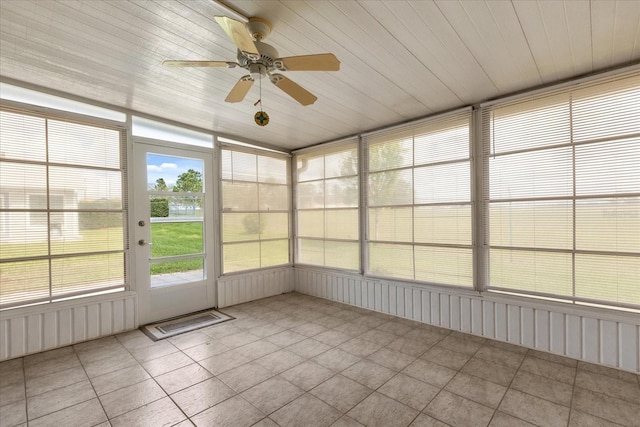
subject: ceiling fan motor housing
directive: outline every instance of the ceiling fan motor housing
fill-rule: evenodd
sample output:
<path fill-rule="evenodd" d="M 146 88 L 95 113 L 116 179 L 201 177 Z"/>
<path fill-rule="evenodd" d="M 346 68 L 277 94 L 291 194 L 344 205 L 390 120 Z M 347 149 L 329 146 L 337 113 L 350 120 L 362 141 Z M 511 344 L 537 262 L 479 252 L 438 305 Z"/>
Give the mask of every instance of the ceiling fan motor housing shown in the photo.
<path fill-rule="evenodd" d="M 237 54 L 238 64 L 242 67 L 249 70 L 253 76 L 260 69 L 260 73 L 253 77 L 254 78 L 265 75 L 267 71 L 273 69 L 274 60 L 279 57 L 278 52 L 274 47 L 265 43 L 256 40 L 255 45 L 260 55 L 259 59 L 255 60 L 248 57 L 242 52 L 239 49 Z"/>

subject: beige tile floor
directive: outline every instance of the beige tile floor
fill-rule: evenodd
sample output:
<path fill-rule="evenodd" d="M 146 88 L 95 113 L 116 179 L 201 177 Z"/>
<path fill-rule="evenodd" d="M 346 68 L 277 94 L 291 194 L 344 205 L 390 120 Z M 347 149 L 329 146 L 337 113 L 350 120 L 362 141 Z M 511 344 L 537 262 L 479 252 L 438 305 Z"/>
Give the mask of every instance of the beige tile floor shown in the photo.
<path fill-rule="evenodd" d="M 138 330 L 0 363 L 0 426 L 257 426 L 495 426 L 640 426 L 640 379 L 637 375 L 438 328 L 295 293 L 291 293 L 224 309 L 236 320 L 154 343 Z"/>

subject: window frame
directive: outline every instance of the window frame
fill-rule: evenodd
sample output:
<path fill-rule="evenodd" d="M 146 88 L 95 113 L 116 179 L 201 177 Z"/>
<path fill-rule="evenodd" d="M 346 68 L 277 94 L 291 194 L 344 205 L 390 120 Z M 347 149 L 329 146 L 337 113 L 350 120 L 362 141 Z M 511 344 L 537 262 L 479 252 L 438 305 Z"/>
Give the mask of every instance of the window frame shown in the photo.
<path fill-rule="evenodd" d="M 363 244 L 366 248 L 365 270 L 364 275 L 368 277 L 396 280 L 419 284 L 430 284 L 462 290 L 474 290 L 476 273 L 475 261 L 475 209 L 474 174 L 476 169 L 473 152 L 474 144 L 474 121 L 472 109 L 468 107 L 461 109 L 363 135 L 362 143 L 366 161 L 361 169 L 365 177 L 366 193 L 366 203 L 363 208 L 366 219 L 365 238 Z M 468 206 L 469 218 L 468 243 L 420 242 L 416 241 L 415 215 L 416 209 L 443 206 Z M 467 164 L 469 178 L 467 185 L 469 200 L 436 201 L 420 202 L 415 199 L 415 171 L 420 170 L 458 164 Z M 446 250 L 464 249 L 470 251 L 467 266 L 470 270 L 469 283 L 465 284 L 445 283 L 416 279 L 416 249 L 428 251 L 431 247 Z M 451 159 L 440 159 L 416 163 L 416 136 L 429 135 L 429 133 L 414 135 L 415 129 L 445 129 L 447 124 L 468 121 L 468 135 L 467 156 Z M 375 204 L 370 200 L 369 187 L 372 176 L 387 172 L 397 173 L 410 172 L 411 185 L 410 202 L 383 204 Z M 385 240 L 373 239 L 370 228 L 371 212 L 385 209 L 407 209 L 411 211 L 410 240 Z M 372 245 L 390 245 L 405 248 L 411 248 L 411 276 L 387 275 L 372 271 Z M 396 141 L 400 141 L 400 135 L 405 135 L 403 141 L 411 137 L 411 158 L 409 163 L 370 170 L 370 147 L 380 144 Z"/>
<path fill-rule="evenodd" d="M 283 267 L 292 265 L 291 230 L 292 226 L 291 203 L 292 186 L 291 179 L 291 160 L 288 154 L 280 153 L 270 150 L 262 150 L 229 143 L 222 143 L 219 150 L 219 175 L 220 224 L 219 229 L 220 255 L 220 276 L 246 273 L 257 270 Z M 261 230 L 258 234 L 258 238 L 232 241 L 225 241 L 225 214 L 257 214 L 260 221 L 261 214 L 287 214 L 287 237 L 263 238 Z M 285 187 L 287 196 L 287 209 L 260 209 L 260 201 L 257 202 L 257 209 L 238 209 L 228 210 L 224 204 L 224 182 L 255 183 L 258 197 L 261 186 Z M 241 153 L 256 156 L 256 181 L 234 179 L 233 175 L 230 180 L 223 177 L 224 169 L 223 163 L 224 158 L 224 151 Z M 225 266 L 225 249 L 234 245 L 253 243 L 258 244 L 260 266 L 256 267 L 226 271 Z M 260 181 L 259 176 L 259 157 L 273 158 L 279 160 L 284 160 L 286 165 L 286 184 L 269 183 Z M 277 242 L 286 242 L 287 250 L 287 262 L 279 264 L 274 264 L 263 266 L 262 243 Z"/>
<path fill-rule="evenodd" d="M 362 166 L 359 138 L 348 138 L 319 146 L 295 151 L 291 166 L 295 184 L 294 192 L 295 208 L 295 231 L 294 235 L 295 247 L 294 262 L 298 265 L 312 266 L 353 273 L 362 271 L 362 258 L 363 248 L 361 243 L 362 227 L 362 185 L 361 174 Z M 356 187 L 356 195 L 355 206 L 335 206 L 327 207 L 326 188 L 327 181 L 332 182 L 343 179 L 349 179 L 354 180 Z M 351 239 L 345 238 L 327 237 L 327 212 L 353 211 L 354 209 L 357 222 L 354 231 L 356 237 Z M 356 264 L 353 268 L 332 264 L 327 265 L 326 258 L 326 242 L 342 243 L 348 245 L 357 244 Z M 355 151 L 355 169 L 353 174 L 344 174 L 327 176 L 326 157 L 349 151 Z M 301 237 L 300 230 L 300 212 L 322 212 L 323 221 L 322 228 L 322 237 L 305 235 Z M 323 191 L 323 198 L 322 207 L 301 207 L 299 188 L 300 184 L 312 184 L 321 183 Z M 314 177 L 300 181 L 297 164 L 300 157 L 311 159 L 322 159 L 322 177 Z M 318 264 L 301 261 L 301 240 L 312 242 L 322 242 L 322 252 L 323 264 Z"/>
<path fill-rule="evenodd" d="M 43 194 L 28 192 L 24 193 L 26 205 L 20 208 L 11 208 L 9 194 L 2 193 L 4 204 L 0 207 L 0 211 L 10 213 L 24 213 L 24 220 L 27 227 L 31 226 L 33 213 L 46 216 L 47 224 L 35 225 L 39 227 L 46 227 L 47 255 L 22 256 L 0 259 L 0 264 L 17 262 L 44 261 L 48 262 L 48 295 L 36 298 L 25 298 L 0 305 L 1 311 L 80 298 L 86 298 L 107 293 L 128 291 L 130 287 L 129 238 L 129 190 L 127 160 L 128 160 L 127 123 L 92 115 L 86 115 L 69 111 L 60 111 L 10 100 L 1 99 L 0 110 L 9 113 L 42 119 L 47 123 L 51 121 L 73 124 L 117 132 L 118 140 L 119 168 L 76 164 L 72 162 L 62 163 L 47 159 L 41 160 L 2 158 L 3 163 L 44 166 L 47 176 Z M 50 207 L 50 197 L 49 170 L 52 166 L 90 170 L 116 172 L 120 173 L 120 208 L 88 209 L 79 208 L 67 209 L 62 198 L 62 208 Z M 69 213 L 86 214 L 119 213 L 122 217 L 122 249 L 59 254 L 51 252 L 51 243 L 56 237 L 50 220 L 52 216 L 65 216 Z M 72 291 L 54 295 L 52 262 L 75 258 L 119 254 L 122 258 L 123 271 L 121 283 Z M 43 197 L 48 205 L 44 208 L 31 209 L 31 200 L 33 195 Z M 45 126 L 45 144 L 49 145 L 49 133 Z M 66 287 L 77 287 L 69 283 Z"/>
<path fill-rule="evenodd" d="M 618 84 L 628 79 L 632 82 L 628 87 L 635 91 L 640 90 L 640 69 L 626 72 L 616 72 L 582 80 L 544 90 L 529 92 L 519 96 L 490 102 L 481 105 L 481 136 L 477 143 L 482 149 L 482 164 L 485 169 L 481 191 L 482 202 L 483 248 L 485 259 L 485 274 L 479 289 L 497 294 L 518 296 L 583 305 L 613 308 L 638 310 L 640 304 L 581 296 L 577 293 L 577 256 L 610 256 L 630 259 L 640 257 L 640 252 L 619 251 L 600 248 L 587 249 L 578 247 L 578 205 L 582 202 L 596 201 L 608 199 L 623 200 L 640 199 L 640 191 L 615 193 L 605 191 L 581 194 L 578 188 L 578 151 L 595 147 L 599 144 L 611 146 L 640 137 L 640 132 L 601 137 L 596 130 L 593 136 L 589 138 L 575 136 L 574 94 L 584 91 L 593 91 L 592 95 L 605 96 L 615 93 L 606 86 L 610 84 Z M 490 233 L 491 223 L 490 209 L 493 203 L 548 203 L 567 202 L 570 206 L 571 227 L 570 232 L 571 242 L 570 247 L 546 247 L 538 246 L 534 243 L 526 247 L 515 244 L 492 244 Z M 527 194 L 504 198 L 491 196 L 491 164 L 493 159 L 532 153 L 548 153 L 553 150 L 566 150 L 570 158 L 571 194 L 540 196 Z M 568 123 L 566 131 L 570 138 L 566 142 L 516 149 L 512 148 L 501 152 L 495 152 L 492 137 L 492 113 L 501 108 L 511 109 L 525 114 L 536 110 L 518 109 L 529 103 L 552 106 L 552 100 L 563 97 L 567 100 Z M 492 250 L 514 251 L 520 253 L 546 254 L 550 257 L 570 256 L 571 294 L 540 291 L 533 289 L 521 289 L 492 283 L 490 274 L 492 263 L 490 254 Z M 618 108 L 619 104 L 615 103 L 609 112 Z M 591 282 L 590 287 L 598 285 Z"/>

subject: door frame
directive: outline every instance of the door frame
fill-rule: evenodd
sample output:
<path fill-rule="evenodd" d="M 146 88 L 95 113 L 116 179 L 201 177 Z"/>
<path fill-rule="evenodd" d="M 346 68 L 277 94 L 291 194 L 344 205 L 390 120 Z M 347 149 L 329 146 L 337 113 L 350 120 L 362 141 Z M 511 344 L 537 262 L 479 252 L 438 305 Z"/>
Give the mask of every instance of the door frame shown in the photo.
<path fill-rule="evenodd" d="M 217 173 L 216 152 L 213 148 L 198 147 L 147 138 L 133 137 L 132 160 L 132 185 L 130 233 L 130 242 L 133 264 L 129 270 L 132 275 L 132 288 L 136 291 L 137 297 L 138 324 L 142 325 L 153 322 L 217 306 L 217 278 L 219 274 L 219 263 L 217 262 L 219 247 L 217 240 L 218 221 L 216 213 L 218 186 L 216 182 Z M 204 247 L 204 280 L 200 281 L 155 288 L 150 287 L 149 259 L 150 255 L 150 245 L 139 246 L 139 240 L 150 241 L 150 212 L 147 194 L 147 152 L 170 156 L 203 159 L 204 219 L 203 243 Z M 141 220 L 145 222 L 144 227 L 137 224 Z"/>

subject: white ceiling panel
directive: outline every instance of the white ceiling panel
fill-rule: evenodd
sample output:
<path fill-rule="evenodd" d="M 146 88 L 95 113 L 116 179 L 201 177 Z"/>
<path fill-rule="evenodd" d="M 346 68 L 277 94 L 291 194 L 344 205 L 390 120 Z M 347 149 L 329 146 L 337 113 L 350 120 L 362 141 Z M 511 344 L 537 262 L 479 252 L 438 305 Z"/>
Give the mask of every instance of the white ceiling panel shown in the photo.
<path fill-rule="evenodd" d="M 551 82 L 577 75 L 579 69 L 583 73 L 592 71 L 592 54 L 590 33 L 591 25 L 590 6 L 588 2 L 543 2 L 515 1 L 514 5 L 517 12 L 530 48 L 541 75 L 543 82 Z"/>
<path fill-rule="evenodd" d="M 592 30 L 594 65 L 596 69 L 614 66 L 621 61 L 637 61 L 640 53 L 640 2 L 635 0 L 619 0 L 613 1 L 592 2 Z"/>
<path fill-rule="evenodd" d="M 446 18 L 456 30 L 493 83 L 498 88 L 499 94 L 507 93 L 526 87 L 534 86 L 541 83 L 540 76 L 511 3 L 507 2 L 443 1 L 438 6 Z"/>
<path fill-rule="evenodd" d="M 640 61 L 640 0 L 577 0 L 566 1 L 524 0 L 309 1 L 227 0 L 224 5 L 211 0 L 101 1 L 1 0 L 0 5 L 0 76 L 4 81 L 57 91 L 218 132 L 227 136 L 292 150 L 490 99 L 529 88 Z M 258 16 L 272 21 L 273 33 L 265 40 L 285 56 L 333 52 L 342 63 L 338 72 L 286 72 L 282 73 L 319 97 L 316 103 L 305 108 L 268 81 L 256 82 L 242 102 L 230 104 L 223 101 L 238 79 L 249 72 L 241 68 L 171 68 L 161 65 L 167 59 L 236 61 L 236 48 L 213 17 L 232 14 L 227 5 L 244 17 Z M 258 98 L 272 119 L 267 127 L 258 127 L 253 121 Z"/>
<path fill-rule="evenodd" d="M 386 3 L 371 1 L 366 4 L 379 16 L 385 16 L 383 22 L 386 30 L 396 38 L 443 82 L 456 96 L 462 103 L 467 104 L 479 99 L 483 99 L 494 94 L 497 89 L 466 46 L 438 8 L 435 3 L 426 1 Z M 420 28 L 422 34 L 418 37 L 416 29 Z"/>

